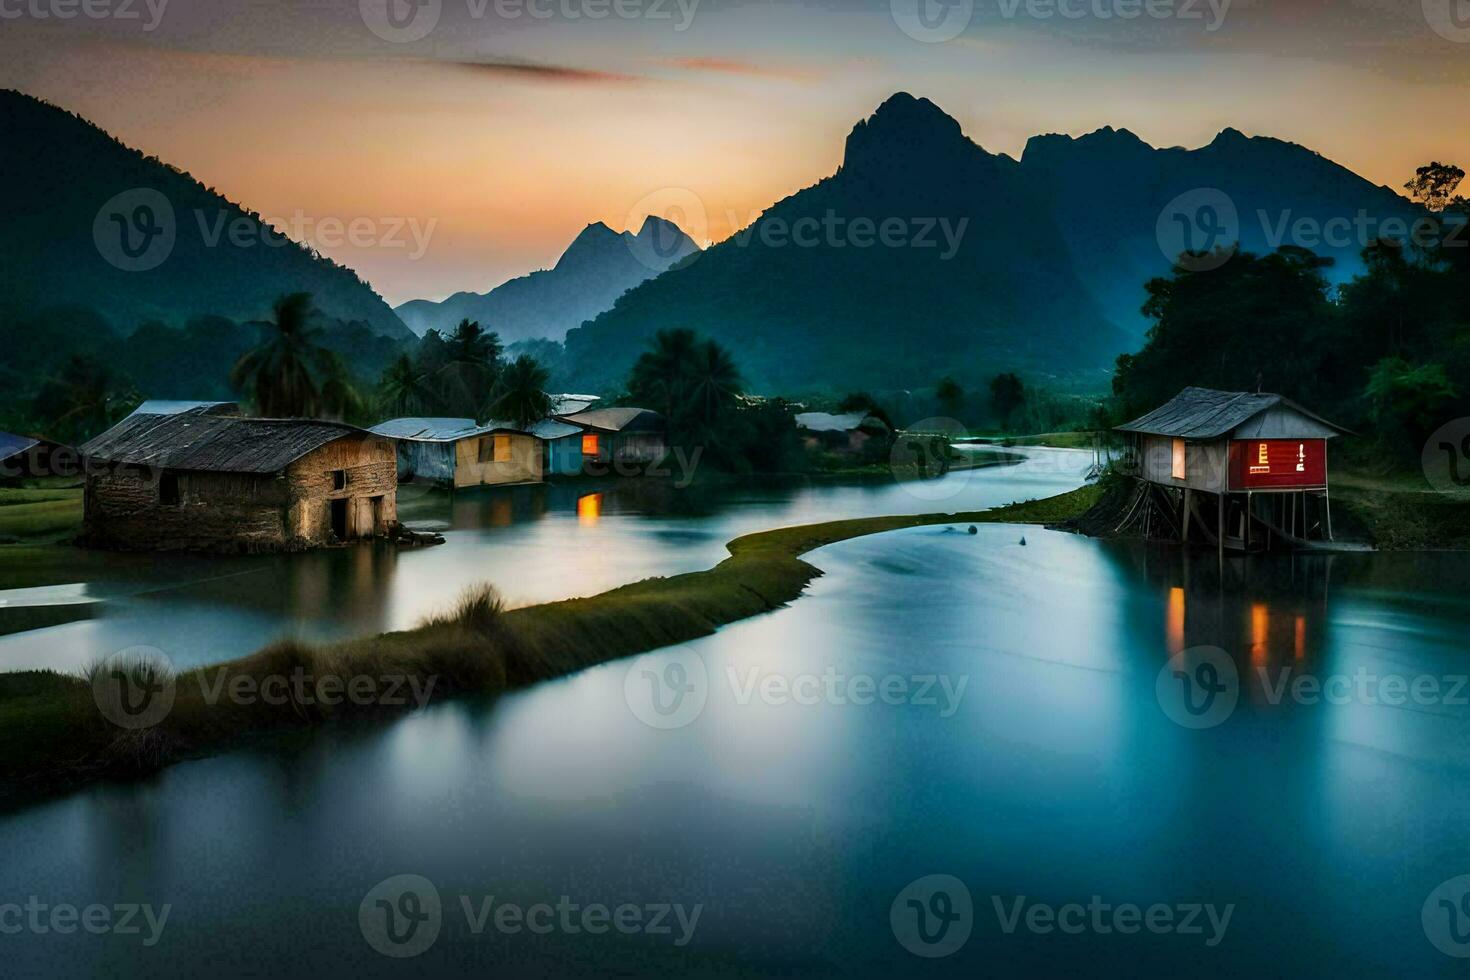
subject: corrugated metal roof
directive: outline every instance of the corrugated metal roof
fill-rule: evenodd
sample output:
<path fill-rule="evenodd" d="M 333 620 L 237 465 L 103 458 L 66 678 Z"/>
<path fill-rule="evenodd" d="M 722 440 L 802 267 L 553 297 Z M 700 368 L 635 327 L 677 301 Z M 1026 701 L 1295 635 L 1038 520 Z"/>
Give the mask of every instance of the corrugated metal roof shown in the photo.
<path fill-rule="evenodd" d="M 21 453 L 25 452 L 38 444 L 40 440 L 33 437 L 22 436 L 6 432 L 0 431 L 0 460 L 4 460 Z"/>
<path fill-rule="evenodd" d="M 584 411 L 600 400 L 599 396 L 567 393 L 550 395 L 553 415 L 567 415 Z"/>
<path fill-rule="evenodd" d="M 530 434 L 544 440 L 553 440 L 578 435 L 583 431 L 579 427 L 558 421 L 554 419 L 543 419 L 533 424 L 529 429 Z"/>
<path fill-rule="evenodd" d="M 491 420 L 483 425 L 478 425 L 470 418 L 400 418 L 386 421 L 372 427 L 369 431 L 389 438 L 427 442 L 453 442 L 495 432 L 522 432 L 510 422 L 501 420 Z"/>
<path fill-rule="evenodd" d="M 607 432 L 642 431 L 661 431 L 664 427 L 663 416 L 651 410 L 633 407 L 615 407 L 584 411 L 569 415 L 557 415 L 558 420 L 578 426 Z"/>
<path fill-rule="evenodd" d="M 1192 386 L 1186 388 L 1164 405 L 1128 423 L 1115 427 L 1120 431 L 1193 439 L 1213 439 L 1231 432 L 1258 415 L 1277 406 L 1283 406 L 1328 429 L 1334 434 L 1346 431 L 1278 394 L 1223 391 Z M 1317 436 L 1315 431 L 1302 436 Z"/>
<path fill-rule="evenodd" d="M 213 401 L 150 399 L 144 402 L 133 411 L 131 415 L 170 415 L 193 411 L 202 411 L 206 414 L 240 414 L 240 407 L 236 401 Z"/>
<path fill-rule="evenodd" d="M 367 431 L 346 424 L 314 420 L 240 418 L 208 414 L 206 409 L 167 415 L 133 415 L 79 448 L 84 456 L 94 460 L 183 470 L 269 474 L 281 471 L 297 459 L 339 438 L 370 435 Z"/>
<path fill-rule="evenodd" d="M 795 420 L 797 428 L 815 432 L 839 432 L 852 431 L 860 428 L 873 417 L 864 412 L 857 412 L 841 414 L 818 412 L 796 413 Z"/>

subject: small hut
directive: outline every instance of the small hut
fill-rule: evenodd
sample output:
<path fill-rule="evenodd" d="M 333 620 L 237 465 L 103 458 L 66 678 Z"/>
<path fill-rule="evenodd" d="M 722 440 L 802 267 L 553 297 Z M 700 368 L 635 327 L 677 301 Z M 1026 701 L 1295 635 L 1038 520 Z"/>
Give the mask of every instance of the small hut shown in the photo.
<path fill-rule="evenodd" d="M 83 540 L 90 545 L 135 550 L 268 551 L 294 550 L 384 535 L 396 521 L 396 470 L 392 444 L 352 425 L 314 420 L 237 418 L 197 409 L 162 415 L 135 414 L 79 448 L 86 462 Z"/>
<path fill-rule="evenodd" d="M 576 426 L 547 417 L 531 425 L 528 432 L 539 440 L 542 448 L 542 467 L 544 476 L 567 476 L 578 475 L 583 472 L 583 430 Z"/>
<path fill-rule="evenodd" d="M 665 420 L 662 415 L 651 410 L 633 407 L 616 407 L 581 411 L 573 414 L 556 416 L 556 420 L 581 429 L 580 441 L 584 465 L 597 469 L 611 468 L 618 472 L 651 466 L 662 460 L 668 451 Z"/>
<path fill-rule="evenodd" d="M 795 415 L 795 423 L 806 449 L 835 453 L 844 456 L 861 457 L 869 452 L 871 442 L 876 439 L 884 443 L 892 434 L 889 426 L 876 416 L 863 412 L 836 414 L 821 412 L 806 412 Z"/>
<path fill-rule="evenodd" d="M 540 443 L 533 435 L 506 422 L 492 421 L 480 426 L 467 418 L 398 418 L 376 425 L 369 431 L 397 442 L 399 482 L 419 480 L 455 489 L 486 485 L 499 486 L 541 482 L 543 475 L 543 455 Z"/>
<path fill-rule="evenodd" d="M 37 436 L 23 436 L 0 431 L 0 484 L 17 483 L 23 480 L 56 477 L 76 478 L 81 471 L 77 454 L 72 448 Z"/>
<path fill-rule="evenodd" d="M 1327 467 L 1327 442 L 1347 431 L 1278 394 L 1222 391 L 1188 386 L 1167 403 L 1116 429 L 1129 437 L 1128 469 L 1140 480 L 1142 497 L 1134 512 L 1157 512 L 1167 532 L 1187 541 L 1194 526 L 1222 548 L 1247 549 L 1267 547 L 1273 540 L 1296 544 L 1312 538 L 1332 538 Z M 1200 495 L 1213 497 L 1214 508 L 1200 507 Z"/>

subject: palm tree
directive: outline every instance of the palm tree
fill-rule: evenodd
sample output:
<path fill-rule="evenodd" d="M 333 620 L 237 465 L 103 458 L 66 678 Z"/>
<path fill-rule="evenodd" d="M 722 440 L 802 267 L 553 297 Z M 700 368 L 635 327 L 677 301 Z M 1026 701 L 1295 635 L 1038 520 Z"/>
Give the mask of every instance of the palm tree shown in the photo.
<path fill-rule="evenodd" d="M 635 401 L 644 401 L 659 405 L 671 422 L 684 397 L 683 384 L 689 373 L 691 363 L 695 360 L 698 344 L 694 331 L 684 328 L 657 331 L 652 348 L 640 355 L 631 372 L 629 380 L 629 393 Z"/>
<path fill-rule="evenodd" d="M 319 361 L 321 370 L 320 405 L 323 416 L 337 420 L 361 421 L 366 412 L 366 402 L 357 389 L 343 359 L 334 351 L 322 350 Z"/>
<path fill-rule="evenodd" d="M 35 398 L 35 412 L 40 418 L 51 420 L 50 430 L 58 437 L 78 443 L 110 427 L 139 401 L 137 395 L 122 384 L 106 365 L 89 357 L 73 355 L 55 379 L 46 382 Z"/>
<path fill-rule="evenodd" d="M 416 416 L 428 411 L 433 399 L 433 394 L 426 382 L 426 375 L 418 369 L 410 355 L 402 354 L 384 370 L 378 386 L 378 403 L 383 411 L 392 416 Z"/>
<path fill-rule="evenodd" d="M 311 417 L 322 408 L 322 392 L 316 377 L 323 367 L 330 367 L 324 361 L 325 351 L 317 342 L 321 332 L 313 323 L 319 315 L 308 292 L 297 292 L 279 298 L 274 304 L 272 319 L 260 323 L 263 337 L 262 343 L 242 356 L 231 371 L 230 380 L 235 387 L 247 393 L 259 414 L 268 417 Z"/>
<path fill-rule="evenodd" d="M 501 352 L 498 335 L 484 330 L 478 322 L 463 319 L 444 344 L 448 361 L 436 372 L 435 381 L 444 408 L 455 415 L 472 416 L 488 400 L 495 383 L 497 362 Z"/>
<path fill-rule="evenodd" d="M 685 408 L 706 425 L 713 424 L 734 401 L 740 393 L 742 381 L 739 371 L 731 354 L 715 341 L 709 340 L 698 346 L 688 360 L 682 387 L 686 388 Z"/>
<path fill-rule="evenodd" d="M 488 410 L 489 417 L 511 421 L 517 428 L 524 429 L 551 413 L 552 401 L 545 390 L 550 374 L 528 355 L 522 355 L 501 371 Z"/>

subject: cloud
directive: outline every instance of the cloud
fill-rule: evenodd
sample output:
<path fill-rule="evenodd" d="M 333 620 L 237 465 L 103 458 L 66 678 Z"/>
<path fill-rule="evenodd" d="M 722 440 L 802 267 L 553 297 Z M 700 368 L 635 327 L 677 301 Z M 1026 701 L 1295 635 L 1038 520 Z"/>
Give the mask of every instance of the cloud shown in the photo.
<path fill-rule="evenodd" d="M 762 65 L 740 60 L 715 57 L 683 57 L 658 60 L 656 63 L 666 67 L 689 71 L 802 81 L 809 81 L 818 77 L 816 72 L 797 68 Z"/>
<path fill-rule="evenodd" d="M 457 68 L 483 74 L 519 77 L 527 80 L 575 84 L 594 83 L 598 84 L 639 82 L 645 80 L 642 76 L 569 66 L 508 60 L 474 61 L 441 61 L 429 59 L 418 63 Z"/>

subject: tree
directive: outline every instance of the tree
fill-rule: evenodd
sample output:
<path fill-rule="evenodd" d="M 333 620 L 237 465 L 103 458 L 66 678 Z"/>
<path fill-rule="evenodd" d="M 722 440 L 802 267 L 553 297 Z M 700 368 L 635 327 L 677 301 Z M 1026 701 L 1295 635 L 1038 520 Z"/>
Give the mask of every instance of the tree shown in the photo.
<path fill-rule="evenodd" d="M 1401 357 L 1389 357 L 1377 362 L 1372 371 L 1364 393 L 1379 435 L 1406 455 L 1417 455 L 1417 448 L 1442 420 L 1442 411 L 1458 394 L 1443 366 L 1436 363 L 1412 365 Z"/>
<path fill-rule="evenodd" d="M 965 394 L 963 388 L 951 377 L 947 376 L 940 379 L 935 388 L 935 395 L 939 411 L 950 418 L 957 418 L 963 409 Z"/>
<path fill-rule="evenodd" d="M 85 355 L 73 355 L 56 376 L 42 386 L 35 399 L 34 410 L 38 418 L 49 421 L 48 428 L 56 437 L 72 442 L 79 442 L 98 434 L 114 424 L 139 402 L 138 396 L 103 363 Z"/>
<path fill-rule="evenodd" d="M 629 375 L 628 394 L 633 401 L 659 407 L 672 424 L 681 394 L 680 387 L 695 355 L 697 339 L 693 331 L 685 328 L 657 331 L 651 348 L 640 354 Z"/>
<path fill-rule="evenodd" d="M 241 357 L 230 373 L 231 384 L 246 393 L 258 413 L 267 417 L 313 417 L 323 409 L 322 383 L 334 370 L 330 353 L 318 344 L 322 331 L 314 324 L 319 316 L 309 293 L 297 292 L 280 298 L 274 303 L 272 319 L 257 324 L 262 330 L 262 342 Z"/>
<path fill-rule="evenodd" d="M 380 410 L 391 416 L 417 416 L 429 411 L 433 401 L 433 393 L 427 382 L 425 375 L 408 354 L 402 354 L 384 370 L 378 385 L 377 402 Z"/>
<path fill-rule="evenodd" d="M 1434 161 L 1427 165 L 1417 168 L 1414 178 L 1403 185 L 1412 199 L 1432 212 L 1441 212 L 1451 203 L 1460 203 L 1463 199 L 1453 197 L 1454 192 L 1465 176 L 1465 171 L 1457 166 Z"/>
<path fill-rule="evenodd" d="M 1003 429 L 1009 429 L 1013 413 L 1026 402 L 1025 388 L 1019 376 L 1012 372 L 995 375 L 990 382 L 991 405 Z"/>
<path fill-rule="evenodd" d="M 497 334 L 485 331 L 478 322 L 464 319 L 444 342 L 443 353 L 447 361 L 435 372 L 434 379 L 439 403 L 445 411 L 456 416 L 473 417 L 487 404 L 494 387 L 502 348 Z"/>
<path fill-rule="evenodd" d="M 688 362 L 684 411 L 705 427 L 714 426 L 725 412 L 735 403 L 741 391 L 742 379 L 733 358 L 728 351 L 713 340 L 709 340 L 697 347 Z"/>
<path fill-rule="evenodd" d="M 524 429 L 552 413 L 552 400 L 545 390 L 550 374 L 528 355 L 521 355 L 499 373 L 495 390 L 488 408 L 489 417 L 511 421 L 517 428 Z"/>

